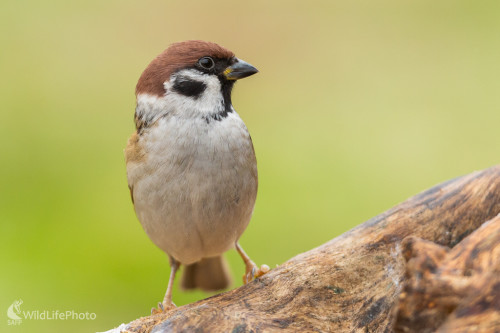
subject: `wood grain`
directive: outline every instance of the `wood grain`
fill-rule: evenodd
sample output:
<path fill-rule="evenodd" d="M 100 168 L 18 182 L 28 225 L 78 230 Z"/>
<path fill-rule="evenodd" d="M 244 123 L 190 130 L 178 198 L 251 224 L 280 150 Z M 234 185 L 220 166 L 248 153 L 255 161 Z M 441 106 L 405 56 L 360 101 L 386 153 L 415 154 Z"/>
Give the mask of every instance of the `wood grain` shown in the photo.
<path fill-rule="evenodd" d="M 404 255 L 407 262 L 406 275 L 403 290 L 399 297 L 398 313 L 395 328 L 395 332 L 436 332 L 439 328 L 439 332 L 491 332 L 500 331 L 500 215 L 483 224 L 483 225 L 451 250 L 414 237 L 409 237 L 403 241 Z"/>

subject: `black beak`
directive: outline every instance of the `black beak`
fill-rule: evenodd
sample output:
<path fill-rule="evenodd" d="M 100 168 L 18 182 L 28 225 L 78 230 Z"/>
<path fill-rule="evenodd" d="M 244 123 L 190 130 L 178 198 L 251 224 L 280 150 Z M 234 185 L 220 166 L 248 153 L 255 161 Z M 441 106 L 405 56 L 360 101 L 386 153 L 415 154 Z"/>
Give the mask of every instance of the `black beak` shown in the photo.
<path fill-rule="evenodd" d="M 244 61 L 236 58 L 236 62 L 232 65 L 226 68 L 223 73 L 226 79 L 229 80 L 236 80 L 244 78 L 252 75 L 258 72 L 258 71 L 255 67 Z"/>

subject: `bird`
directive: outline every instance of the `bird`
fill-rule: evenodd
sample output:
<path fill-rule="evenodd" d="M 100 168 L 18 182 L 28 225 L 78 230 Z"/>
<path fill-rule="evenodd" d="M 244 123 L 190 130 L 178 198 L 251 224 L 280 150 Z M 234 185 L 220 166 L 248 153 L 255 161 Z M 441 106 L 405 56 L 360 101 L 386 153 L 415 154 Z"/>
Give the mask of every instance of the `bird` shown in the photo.
<path fill-rule="evenodd" d="M 213 291 L 227 288 L 231 282 L 223 253 L 235 247 L 245 264 L 244 284 L 270 271 L 267 265 L 257 266 L 240 246 L 239 239 L 249 223 L 253 213 L 258 187 L 258 177 L 256 157 L 251 137 L 246 126 L 232 105 L 231 94 L 236 81 L 258 73 L 258 69 L 237 57 L 233 52 L 215 43 L 198 40 L 189 40 L 172 44 L 150 62 L 140 77 L 136 86 L 136 105 L 134 119 L 136 129 L 129 139 L 124 152 L 129 190 L 137 217 L 151 241 L 168 255 L 171 269 L 165 296 L 152 313 L 170 311 L 176 307 L 172 300 L 172 292 L 176 271 L 184 265 L 181 289 L 199 288 L 206 291 Z"/>

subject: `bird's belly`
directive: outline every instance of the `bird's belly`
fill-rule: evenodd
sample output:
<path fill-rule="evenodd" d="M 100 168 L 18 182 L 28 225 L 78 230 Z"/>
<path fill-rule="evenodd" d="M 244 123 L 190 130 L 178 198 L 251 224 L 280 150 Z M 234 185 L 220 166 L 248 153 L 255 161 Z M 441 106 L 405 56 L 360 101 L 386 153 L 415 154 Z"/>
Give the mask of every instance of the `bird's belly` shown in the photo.
<path fill-rule="evenodd" d="M 184 264 L 196 262 L 202 258 L 219 255 L 231 248 L 244 231 L 252 215 L 257 189 L 257 173 L 255 159 L 251 141 L 244 127 L 239 131 L 218 131 L 221 138 L 214 137 L 209 133 L 198 132 L 191 139 L 174 135 L 166 141 L 164 137 L 148 149 L 147 162 L 142 164 L 139 174 L 144 175 L 134 183 L 134 203 L 137 215 L 147 234 L 157 246 Z"/>

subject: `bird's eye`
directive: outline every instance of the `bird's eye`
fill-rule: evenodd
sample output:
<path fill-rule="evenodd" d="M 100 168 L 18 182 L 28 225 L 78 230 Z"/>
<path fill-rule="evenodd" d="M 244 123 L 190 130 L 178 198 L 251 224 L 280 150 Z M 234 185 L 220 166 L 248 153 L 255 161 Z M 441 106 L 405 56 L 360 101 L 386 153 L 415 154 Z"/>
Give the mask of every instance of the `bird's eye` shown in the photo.
<path fill-rule="evenodd" d="M 200 59 L 199 58 L 198 62 L 201 67 L 209 70 L 214 68 L 215 64 L 213 59 L 209 57 L 204 57 Z"/>

